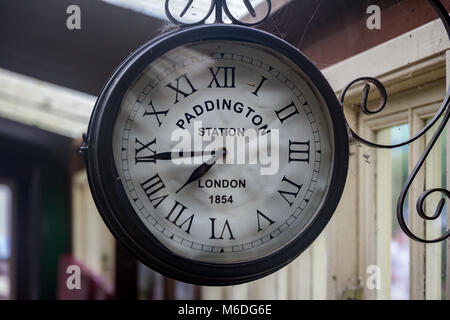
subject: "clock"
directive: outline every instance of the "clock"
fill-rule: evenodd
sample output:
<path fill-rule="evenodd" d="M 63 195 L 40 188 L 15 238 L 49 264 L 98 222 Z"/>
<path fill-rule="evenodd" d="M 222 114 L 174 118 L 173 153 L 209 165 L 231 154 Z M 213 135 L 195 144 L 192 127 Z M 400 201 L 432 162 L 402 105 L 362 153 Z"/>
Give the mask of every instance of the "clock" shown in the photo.
<path fill-rule="evenodd" d="M 342 108 L 328 83 L 312 63 L 294 47 L 282 40 L 265 32 L 243 26 L 229 25 L 193 26 L 160 36 L 132 53 L 116 70 L 104 87 L 94 108 L 84 146 L 90 187 L 101 216 L 113 235 L 141 261 L 162 274 L 182 281 L 204 285 L 228 285 L 248 282 L 265 276 L 285 266 L 305 250 L 319 235 L 330 219 L 340 199 L 347 175 L 348 161 L 348 136 Z"/>

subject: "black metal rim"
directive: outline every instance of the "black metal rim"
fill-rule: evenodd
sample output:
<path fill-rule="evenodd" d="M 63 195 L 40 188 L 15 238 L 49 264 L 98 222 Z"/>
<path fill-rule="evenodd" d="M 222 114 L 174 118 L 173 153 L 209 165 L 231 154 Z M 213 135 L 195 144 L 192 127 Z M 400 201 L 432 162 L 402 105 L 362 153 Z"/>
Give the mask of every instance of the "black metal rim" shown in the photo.
<path fill-rule="evenodd" d="M 286 42 L 265 32 L 242 26 L 220 25 L 210 25 L 193 27 L 166 34 L 144 45 L 129 56 L 116 70 L 104 87 L 97 101 L 90 121 L 87 139 L 88 149 L 86 161 L 89 182 L 96 205 L 104 221 L 114 236 L 140 260 L 151 268 L 167 276 L 183 281 L 201 285 L 230 285 L 255 280 L 271 273 L 285 266 L 299 255 L 317 238 L 331 218 L 341 197 L 347 176 L 349 155 L 347 130 L 342 110 L 333 90 L 317 68 L 302 54 L 295 48 Z M 112 133 L 116 117 L 125 92 L 134 81 L 149 64 L 163 54 L 181 45 L 202 40 L 235 40 L 255 43 L 275 49 L 300 67 L 313 82 L 327 104 L 333 126 L 335 153 L 328 193 L 319 212 L 306 230 L 287 245 L 269 256 L 248 262 L 232 264 L 212 264 L 187 259 L 174 254 L 161 244 L 145 227 L 132 209 L 118 176 L 113 158 L 112 141 Z"/>

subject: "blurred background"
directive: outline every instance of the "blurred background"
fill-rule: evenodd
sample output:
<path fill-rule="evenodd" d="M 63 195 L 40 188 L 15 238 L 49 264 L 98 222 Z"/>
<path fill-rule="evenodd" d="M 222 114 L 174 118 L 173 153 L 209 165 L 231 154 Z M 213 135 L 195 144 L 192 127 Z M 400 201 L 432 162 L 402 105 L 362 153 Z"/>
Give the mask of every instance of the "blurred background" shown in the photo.
<path fill-rule="evenodd" d="M 322 234 L 309 249 L 287 267 L 268 277 L 245 285 L 213 288 L 193 286 L 172 280 L 152 271 L 137 261 L 114 240 L 99 216 L 91 197 L 83 161 L 77 153 L 97 96 L 114 68 L 136 48 L 167 30 L 163 0 L 0 0 L 0 299 L 449 299 L 450 249 L 448 242 L 426 245 L 410 241 L 400 230 L 395 214 L 397 198 L 405 180 L 431 137 L 430 133 L 413 145 L 389 151 L 367 148 L 351 140 L 350 170 L 345 192 L 335 216 Z M 284 39 L 303 51 L 324 74 L 337 94 L 352 80 L 361 76 L 375 76 L 384 83 L 389 94 L 389 107 L 375 116 L 367 117 L 360 110 L 361 90 L 350 90 L 344 110 L 351 126 L 363 136 L 379 143 L 399 143 L 423 128 L 436 112 L 444 98 L 450 74 L 450 45 L 443 27 L 428 2 L 422 0 L 273 0 L 272 16 L 259 27 Z M 448 140 L 445 132 L 420 173 L 405 204 L 410 225 L 416 234 L 430 238 L 443 234 L 449 218 L 448 213 L 433 222 L 425 222 L 416 215 L 415 201 L 424 189 L 447 186 Z M 68 290 L 66 268 L 73 263 L 81 267 L 81 290 Z M 81 29 L 70 30 L 66 25 L 69 5 L 77 5 L 81 11 Z M 241 0 L 227 0 L 236 16 L 250 19 Z M 433 212 L 440 196 L 434 196 L 427 205 L 426 211 Z M 251 0 L 258 12 L 264 10 L 264 1 Z M 204 8 L 210 6 L 206 0 L 195 0 L 194 5 Z M 184 7 L 189 0 L 174 0 L 172 5 Z M 374 94 L 369 97 L 370 105 L 376 105 L 378 97 Z M 374 276 L 379 278 L 378 285 L 372 286 Z M 450 0 L 442 2 L 450 10 Z"/>

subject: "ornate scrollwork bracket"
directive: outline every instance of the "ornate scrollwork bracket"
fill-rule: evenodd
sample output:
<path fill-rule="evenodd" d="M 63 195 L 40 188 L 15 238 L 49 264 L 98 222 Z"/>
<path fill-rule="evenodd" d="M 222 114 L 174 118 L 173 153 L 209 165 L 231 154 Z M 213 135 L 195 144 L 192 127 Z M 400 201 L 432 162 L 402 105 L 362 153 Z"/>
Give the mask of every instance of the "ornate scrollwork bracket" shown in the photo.
<path fill-rule="evenodd" d="M 171 0 L 166 0 L 165 5 L 165 12 L 168 19 L 173 23 L 180 26 L 192 26 L 196 25 L 205 24 L 207 19 L 212 15 L 213 11 L 215 11 L 215 19 L 214 23 L 222 24 L 224 23 L 223 16 L 223 12 L 230 19 L 233 24 L 248 26 L 254 26 L 263 22 L 270 16 L 272 7 L 271 0 L 265 0 L 267 7 L 267 11 L 265 15 L 260 19 L 254 22 L 249 23 L 241 21 L 232 14 L 230 10 L 228 5 L 227 0 L 210 0 L 211 2 L 210 7 L 206 15 L 196 22 L 188 23 L 183 22 L 179 19 L 184 17 L 189 11 L 195 9 L 194 4 L 196 0 L 189 0 L 187 4 L 182 11 L 178 14 L 179 18 L 176 18 L 174 14 L 171 12 L 170 5 Z M 257 12 L 249 0 L 242 0 L 248 12 L 252 18 L 257 18 Z"/>
<path fill-rule="evenodd" d="M 448 230 L 442 235 L 434 239 L 424 239 L 414 234 L 406 222 L 403 210 L 405 200 L 411 185 L 443 131 L 450 117 L 450 87 L 439 109 L 429 123 L 423 129 L 410 139 L 401 143 L 393 145 L 382 145 L 371 142 L 361 137 L 347 124 L 352 137 L 357 141 L 371 147 L 378 148 L 391 149 L 407 145 L 417 140 L 425 134 L 440 120 L 439 126 L 405 183 L 399 196 L 397 204 L 397 217 L 401 228 L 408 236 L 414 240 L 425 243 L 434 243 L 446 240 L 450 237 L 450 230 Z M 380 112 L 385 108 L 387 101 L 387 95 L 386 90 L 382 83 L 376 79 L 369 77 L 364 77 L 353 80 L 343 90 L 340 97 L 341 106 L 344 107 L 345 97 L 349 89 L 353 87 L 357 84 L 364 84 L 363 88 L 361 108 L 364 114 L 369 115 L 375 114 Z M 434 214 L 430 216 L 425 213 L 424 206 L 425 201 L 431 194 L 440 193 L 450 199 L 450 191 L 442 188 L 436 188 L 424 191 L 417 201 L 416 208 L 418 215 L 425 220 L 434 220 L 441 216 L 445 203 L 445 199 L 441 198 L 435 210 Z M 450 40 L 450 20 L 448 12 L 439 0 L 428 0 L 439 16 L 446 30 Z M 368 94 L 373 85 L 378 91 L 381 98 L 380 106 L 375 110 L 369 110 L 367 106 Z"/>
<path fill-rule="evenodd" d="M 417 241 L 425 243 L 433 243 L 443 241 L 450 237 L 450 230 L 447 230 L 444 234 L 437 238 L 433 239 L 423 239 L 413 233 L 406 222 L 404 215 L 403 208 L 406 197 L 411 185 L 432 149 L 438 140 L 450 118 L 450 87 L 441 106 L 432 119 L 423 129 L 411 138 L 404 142 L 392 145 L 385 145 L 374 143 L 363 138 L 356 133 L 347 122 L 347 126 L 351 135 L 356 141 L 373 148 L 393 149 L 407 145 L 417 140 L 424 135 L 440 120 L 438 128 L 405 183 L 399 196 L 397 206 L 397 217 L 401 228 L 409 237 Z M 223 24 L 224 13 L 232 21 L 230 23 L 247 26 L 254 26 L 263 22 L 270 16 L 272 8 L 271 0 L 265 0 L 266 6 L 266 14 L 260 19 L 251 23 L 244 22 L 235 17 L 231 12 L 228 5 L 227 0 L 210 0 L 210 6 L 206 14 L 196 22 L 188 23 L 180 21 L 188 12 L 195 9 L 195 0 L 189 0 L 181 12 L 175 15 L 171 11 L 170 6 L 171 0 L 165 0 L 165 12 L 170 22 L 183 27 L 205 24 L 208 18 L 215 12 L 215 19 L 214 23 Z M 362 77 L 354 80 L 347 85 L 343 90 L 340 97 L 340 102 L 343 109 L 344 106 L 345 96 L 351 88 L 358 84 L 363 84 L 361 109 L 363 113 L 369 116 L 380 112 L 385 109 L 388 97 L 384 85 L 377 79 L 370 77 Z M 445 199 L 441 198 L 437 206 L 434 214 L 430 216 L 425 213 L 424 206 L 425 201 L 430 195 L 438 192 L 450 199 L 450 191 L 442 188 L 436 188 L 424 191 L 417 201 L 416 206 L 418 215 L 425 220 L 434 220 L 441 216 L 445 203 Z M 450 40 L 450 19 L 447 11 L 439 0 L 427 0 L 437 13 L 445 27 Z M 367 107 L 368 97 L 372 87 L 375 87 L 380 95 L 380 104 L 377 109 L 372 110 Z M 242 0 L 249 14 L 253 18 L 257 18 L 257 12 L 249 0 Z"/>

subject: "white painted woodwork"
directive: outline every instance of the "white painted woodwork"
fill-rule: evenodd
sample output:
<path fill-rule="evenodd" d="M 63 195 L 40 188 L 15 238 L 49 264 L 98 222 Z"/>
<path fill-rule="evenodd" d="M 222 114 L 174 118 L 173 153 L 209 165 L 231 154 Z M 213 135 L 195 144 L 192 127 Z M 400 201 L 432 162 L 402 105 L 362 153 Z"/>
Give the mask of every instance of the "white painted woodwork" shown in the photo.
<path fill-rule="evenodd" d="M 377 299 L 381 299 L 385 300 L 390 299 L 391 277 L 391 253 L 390 248 L 392 240 L 392 187 L 392 169 L 391 150 L 385 149 L 377 149 L 376 152 L 376 237 L 376 262 L 381 271 L 381 288 L 377 293 Z M 378 131 L 376 142 L 380 144 L 391 144 L 391 135 L 390 128 Z"/>
<path fill-rule="evenodd" d="M 428 244 L 426 247 L 426 300 L 440 300 L 442 296 L 441 284 L 442 278 L 442 263 L 441 250 L 444 243 L 439 242 L 439 243 Z M 441 145 L 441 140 L 439 139 L 426 161 L 425 166 L 425 185 L 426 189 L 438 188 L 442 187 L 441 183 L 442 169 L 441 153 L 443 152 Z M 442 218 L 440 217 L 433 221 L 427 221 L 425 227 L 426 237 L 429 239 L 440 237 L 442 233 L 441 229 Z M 426 214 L 429 216 L 433 215 L 436 207 L 442 197 L 441 193 L 436 193 L 429 196 L 426 201 L 425 206 Z M 436 125 L 426 135 L 426 144 L 430 142 L 431 138 L 436 131 L 437 127 Z"/>
<path fill-rule="evenodd" d="M 8 71 L 4 69 L 0 69 L 0 117 L 8 119 L 55 133 L 72 138 L 80 138 L 82 133 L 86 131 L 89 120 L 96 98 L 90 95 L 84 94 L 70 89 L 45 82 L 23 75 Z"/>
<path fill-rule="evenodd" d="M 440 20 L 435 20 L 420 27 L 350 58 L 340 62 L 323 70 L 325 76 L 335 91 L 338 92 L 342 90 L 347 83 L 360 76 L 366 76 L 379 77 L 409 66 L 417 63 L 422 60 L 441 54 L 450 48 L 450 44 L 444 28 Z M 389 57 L 388 59 L 379 57 Z"/>
<path fill-rule="evenodd" d="M 86 174 L 86 171 L 80 171 L 73 176 L 72 185 L 72 240 L 73 256 L 85 266 L 97 275 L 101 275 L 112 288 L 114 284 L 115 256 L 115 241 L 112 235 L 109 231 L 98 213 L 90 192 Z"/>

